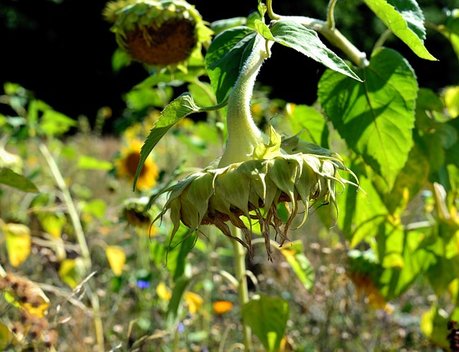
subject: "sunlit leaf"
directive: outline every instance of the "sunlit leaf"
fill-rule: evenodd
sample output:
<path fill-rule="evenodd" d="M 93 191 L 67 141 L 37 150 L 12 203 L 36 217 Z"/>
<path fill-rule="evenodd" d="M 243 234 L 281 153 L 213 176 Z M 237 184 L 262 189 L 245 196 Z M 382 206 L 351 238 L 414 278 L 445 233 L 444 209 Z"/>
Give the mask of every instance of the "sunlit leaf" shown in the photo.
<path fill-rule="evenodd" d="M 425 34 L 424 19 L 422 11 L 415 0 L 364 0 L 368 7 L 383 21 L 385 25 L 415 53 L 421 58 L 429 60 L 436 60 L 436 58 L 430 54 L 424 45 Z"/>
<path fill-rule="evenodd" d="M 458 59 L 459 59 L 459 9 L 457 8 L 448 12 L 448 17 L 447 17 L 444 25 L 439 27 L 442 34 L 449 39 Z"/>
<path fill-rule="evenodd" d="M 254 44 L 256 33 L 253 29 L 241 26 L 229 29 L 216 36 L 208 49 L 205 59 L 209 77 L 219 103 L 224 101 L 238 78 L 240 70 L 246 59 L 250 53 Z"/>
<path fill-rule="evenodd" d="M 84 272 L 82 259 L 80 257 L 75 259 L 65 259 L 60 263 L 60 267 L 58 272 L 59 276 L 63 282 L 73 289 L 80 283 L 83 278 L 83 272 Z"/>
<path fill-rule="evenodd" d="M 43 115 L 41 118 L 39 126 L 41 131 L 46 135 L 50 136 L 54 136 L 61 135 L 67 132 L 72 127 L 76 126 L 77 122 L 69 117 L 52 109 L 47 109 L 49 110 L 44 111 Z"/>
<path fill-rule="evenodd" d="M 116 276 L 120 276 L 122 274 L 123 270 L 126 260 L 126 255 L 122 247 L 116 246 L 107 246 L 105 250 L 106 256 L 108 260 L 111 269 Z"/>
<path fill-rule="evenodd" d="M 260 340 L 266 350 L 270 352 L 278 351 L 283 337 L 284 337 L 287 321 L 289 317 L 289 307 L 288 302 L 280 298 L 261 295 L 262 296 L 255 297 L 242 307 L 242 314 L 244 322 L 251 328 L 253 332 Z"/>
<path fill-rule="evenodd" d="M 443 98 L 447 109 L 449 114 L 452 118 L 458 117 L 459 115 L 459 86 L 450 86 L 452 87 L 447 87 L 443 93 Z"/>
<path fill-rule="evenodd" d="M 31 251 L 31 235 L 30 230 L 27 226 L 20 224 L 9 223 L 2 226 L 1 229 L 5 236 L 6 245 L 9 261 L 12 266 L 17 267 L 23 263 L 29 256 Z"/>
<path fill-rule="evenodd" d="M 215 35 L 216 35 L 228 29 L 245 25 L 247 21 L 247 17 L 232 17 L 234 18 L 223 19 L 215 21 L 211 23 L 210 22 L 210 26 Z"/>
<path fill-rule="evenodd" d="M 13 343 L 14 339 L 14 335 L 13 334 L 7 326 L 1 322 L 0 323 L 0 350 L 6 350 L 6 349 L 9 345 Z"/>
<path fill-rule="evenodd" d="M 62 230 L 67 221 L 66 216 L 62 213 L 57 212 L 55 213 L 39 213 L 38 217 L 40 224 L 46 232 L 55 238 L 61 238 Z"/>
<path fill-rule="evenodd" d="M 413 144 L 412 130 L 414 126 L 415 114 L 415 105 L 418 88 L 416 78 L 413 70 L 405 59 L 395 51 L 388 49 L 381 49 L 372 56 L 369 67 L 365 68 L 363 72 L 366 81 L 360 83 L 329 70 L 325 72 L 320 81 L 318 94 L 320 102 L 335 127 L 351 149 L 363 157 L 367 164 L 385 179 L 388 187 L 392 187 L 396 177 L 408 158 L 408 154 Z"/>
<path fill-rule="evenodd" d="M 295 241 L 284 245 L 285 246 L 280 247 L 280 251 L 283 255 L 295 274 L 306 289 L 308 290 L 312 288 L 314 283 L 314 271 L 311 264 L 307 258 L 304 254 L 303 242 L 299 241 Z"/>
<path fill-rule="evenodd" d="M 330 69 L 352 78 L 357 81 L 362 81 L 344 61 L 326 46 L 319 38 L 316 32 L 292 20 L 285 19 L 276 22 L 271 28 L 271 32 L 276 42 L 283 45 L 294 49 L 312 59 L 324 65 Z"/>
<path fill-rule="evenodd" d="M 100 170 L 107 171 L 112 169 L 114 165 L 110 162 L 89 156 L 83 155 L 78 158 L 78 169 L 96 170 Z"/>
<path fill-rule="evenodd" d="M 184 117 L 192 113 L 197 112 L 200 110 L 189 93 L 184 93 L 177 98 L 168 105 L 165 108 L 161 113 L 160 117 L 145 141 L 141 149 L 140 158 L 134 178 L 134 188 L 144 165 L 145 161 L 155 146 L 171 127 Z"/>
<path fill-rule="evenodd" d="M 15 188 L 24 192 L 29 192 L 33 193 L 38 192 L 38 187 L 28 179 L 24 176 L 19 174 L 8 168 L 3 168 L 3 166 L 0 170 L 0 184 L 3 184 Z"/>
<path fill-rule="evenodd" d="M 107 203 L 102 199 L 92 199 L 91 201 L 82 203 L 82 212 L 83 212 L 88 215 L 92 216 L 98 219 L 103 219 L 106 214 L 107 208 Z"/>
<path fill-rule="evenodd" d="M 295 134 L 299 134 L 302 140 L 316 144 L 325 148 L 329 147 L 328 139 L 329 133 L 325 118 L 318 110 L 312 107 L 304 105 L 287 104 L 286 111 L 289 122 L 293 133 Z"/>
<path fill-rule="evenodd" d="M 447 327 L 448 319 L 447 313 L 436 305 L 433 305 L 430 310 L 426 311 L 422 316 L 420 326 L 420 328 L 423 334 L 428 337 L 430 341 L 436 344 L 441 347 L 445 348 L 449 348 L 449 343 L 447 339 L 448 331 Z"/>

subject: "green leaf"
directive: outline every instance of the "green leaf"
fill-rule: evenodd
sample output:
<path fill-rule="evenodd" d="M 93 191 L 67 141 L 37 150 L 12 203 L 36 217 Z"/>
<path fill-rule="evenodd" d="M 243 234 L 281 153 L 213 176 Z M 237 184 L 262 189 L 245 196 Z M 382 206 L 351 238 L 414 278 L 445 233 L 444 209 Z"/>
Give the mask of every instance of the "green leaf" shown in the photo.
<path fill-rule="evenodd" d="M 141 87 L 136 87 L 128 92 L 124 97 L 128 107 L 133 110 L 142 110 L 151 107 L 164 107 L 170 101 L 172 97 L 173 91 L 171 87 L 166 86 L 161 88 Z"/>
<path fill-rule="evenodd" d="M 112 56 L 112 68 L 114 72 L 118 72 L 119 71 L 124 67 L 128 66 L 131 62 L 132 61 L 131 57 L 126 51 L 119 48 L 117 48 L 114 52 Z"/>
<path fill-rule="evenodd" d="M 40 130 L 45 134 L 49 136 L 54 136 L 61 135 L 65 133 L 72 127 L 76 126 L 77 122 L 63 114 L 53 110 L 49 108 L 49 110 L 44 111 L 43 115 L 39 124 Z"/>
<path fill-rule="evenodd" d="M 364 175 L 365 170 L 361 170 L 362 166 L 352 164 L 350 167 L 356 174 L 359 180 L 360 190 L 353 187 L 346 187 L 343 193 L 337 198 L 340 211 L 340 215 L 337 220 L 340 228 L 346 237 L 351 241 L 350 245 L 352 248 L 356 246 L 363 240 L 376 235 L 375 231 L 379 226 L 387 218 L 388 212 L 377 191 L 368 177 Z"/>
<path fill-rule="evenodd" d="M 78 162 L 78 169 L 93 170 L 100 170 L 107 171 L 112 169 L 114 165 L 110 162 L 105 160 L 98 159 L 93 157 L 83 155 L 79 157 Z"/>
<path fill-rule="evenodd" d="M 169 129 L 181 119 L 190 114 L 200 111 L 200 108 L 195 103 L 193 99 L 189 93 L 184 93 L 177 98 L 168 105 L 165 108 L 161 113 L 159 120 L 157 122 L 146 139 L 141 149 L 140 158 L 134 179 L 134 190 L 138 178 L 140 174 L 146 159 L 161 138 L 167 133 Z"/>
<path fill-rule="evenodd" d="M 210 22 L 210 27 L 214 33 L 216 35 L 228 29 L 245 25 L 247 21 L 247 17 L 232 17 L 234 18 L 223 19 L 215 21 L 211 23 Z"/>
<path fill-rule="evenodd" d="M 436 61 L 437 59 L 431 55 L 424 45 L 425 34 L 424 21 L 424 17 L 422 11 L 415 0 L 364 0 L 367 5 L 397 37 L 403 41 L 415 54 L 424 59 Z"/>
<path fill-rule="evenodd" d="M 279 20 L 271 27 L 271 32 L 276 42 L 283 45 L 294 49 L 312 59 L 335 71 L 359 81 L 362 81 L 343 60 L 332 51 L 325 46 L 318 36 L 316 32 L 292 20 Z"/>
<path fill-rule="evenodd" d="M 268 26 L 262 21 L 258 19 L 254 21 L 254 26 L 257 32 L 261 35 L 267 40 L 275 40 Z"/>
<path fill-rule="evenodd" d="M 440 26 L 440 30 L 443 35 L 450 40 L 452 46 L 459 60 L 459 9 L 454 9 L 456 10 L 450 11 L 450 14 L 446 20 L 444 26 Z"/>
<path fill-rule="evenodd" d="M 302 141 L 310 142 L 325 148 L 329 147 L 328 139 L 329 131 L 324 116 L 313 107 L 302 105 L 287 104 L 287 116 L 293 134 L 299 134 Z"/>
<path fill-rule="evenodd" d="M 226 99 L 230 91 L 237 79 L 241 68 L 249 54 L 254 44 L 256 33 L 253 29 L 241 26 L 230 29 L 223 32 L 216 36 L 209 47 L 205 59 L 207 69 L 211 84 L 216 94 L 217 101 L 220 103 Z"/>
<path fill-rule="evenodd" d="M 448 349 L 449 343 L 447 339 L 448 333 L 448 316 L 446 312 L 435 304 L 431 308 L 431 309 L 423 314 L 421 320 L 420 324 L 420 328 L 423 334 L 428 337 L 431 342 L 443 348 Z"/>
<path fill-rule="evenodd" d="M 387 192 L 384 198 L 384 202 L 391 214 L 395 214 L 396 211 L 402 212 L 410 201 L 414 198 L 425 185 L 428 180 L 429 172 L 429 162 L 425 155 L 422 151 L 419 146 L 415 145 L 409 154 L 408 160 L 398 175 L 391 191 Z"/>
<path fill-rule="evenodd" d="M 13 343 L 15 338 L 13 334 L 10 330 L 4 323 L 0 322 L 0 349 L 6 351 L 7 351 L 8 346 L 9 346 Z"/>
<path fill-rule="evenodd" d="M 284 246 L 279 248 L 281 253 L 282 253 L 296 275 L 306 289 L 309 290 L 313 287 L 314 281 L 314 271 L 311 264 L 307 258 L 304 254 L 304 250 L 302 242 L 298 240 L 284 245 Z"/>
<path fill-rule="evenodd" d="M 169 247 L 166 249 L 167 253 L 167 268 L 172 275 L 174 281 L 178 280 L 182 276 L 184 275 L 187 262 L 186 261 L 188 255 L 193 248 L 196 242 L 196 236 L 193 232 L 195 231 L 184 226 L 180 226 L 180 228 L 174 236 L 174 243 L 170 243 Z"/>
<path fill-rule="evenodd" d="M 191 283 L 191 279 L 182 275 L 175 283 L 173 290 L 171 299 L 168 305 L 167 312 L 167 319 L 168 325 L 175 324 L 178 314 L 179 307 L 184 293 L 188 285 Z"/>
<path fill-rule="evenodd" d="M 418 231 L 404 231 L 399 227 L 394 227 L 386 223 L 384 227 L 386 234 L 381 231 L 377 239 L 378 245 L 378 255 L 385 269 L 378 278 L 378 286 L 381 292 L 386 299 L 390 300 L 398 297 L 406 291 L 420 275 L 424 273 L 434 264 L 436 260 L 435 256 L 430 249 L 426 247 L 424 240 L 426 237 L 425 233 Z"/>
<path fill-rule="evenodd" d="M 369 67 L 364 69 L 365 82 L 360 83 L 329 70 L 325 72 L 320 81 L 318 93 L 319 101 L 335 127 L 351 149 L 364 158 L 365 162 L 383 177 L 388 187 L 392 187 L 396 177 L 408 158 L 408 154 L 413 144 L 412 130 L 414 126 L 415 116 L 415 105 L 418 88 L 415 73 L 405 59 L 395 51 L 388 49 L 381 49 L 375 53 L 371 59 Z"/>
<path fill-rule="evenodd" d="M 2 184 L 15 188 L 24 192 L 28 192 L 33 193 L 39 192 L 38 188 L 29 180 L 25 176 L 18 174 L 12 170 L 8 168 L 0 168 L 0 184 Z"/>
<path fill-rule="evenodd" d="M 280 298 L 262 295 L 258 297 L 255 297 L 242 307 L 242 316 L 245 323 L 251 328 L 253 332 L 260 340 L 266 350 L 270 352 L 279 350 L 281 341 L 285 333 L 286 326 L 289 315 L 289 307 L 288 302 Z"/>

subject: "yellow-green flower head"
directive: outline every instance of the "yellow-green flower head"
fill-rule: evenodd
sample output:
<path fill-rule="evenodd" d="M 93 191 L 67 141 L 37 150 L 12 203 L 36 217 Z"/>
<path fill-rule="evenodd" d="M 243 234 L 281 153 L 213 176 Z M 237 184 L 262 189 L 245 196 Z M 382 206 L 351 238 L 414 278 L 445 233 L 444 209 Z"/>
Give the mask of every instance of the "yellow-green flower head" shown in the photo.
<path fill-rule="evenodd" d="M 140 198 L 131 198 L 127 199 L 123 202 L 122 211 L 122 218 L 127 221 L 127 223 L 136 227 L 146 227 L 150 226 L 153 219 L 154 218 L 153 211 L 147 207 L 149 201 L 149 197 L 142 197 Z"/>
<path fill-rule="evenodd" d="M 338 170 L 349 171 L 337 157 L 325 152 L 313 153 L 295 152 L 291 154 L 276 152 L 269 151 L 261 157 L 246 161 L 231 164 L 225 167 L 209 168 L 191 175 L 175 185 L 169 188 L 169 197 L 159 217 L 169 210 L 173 225 L 172 236 L 177 232 L 181 222 L 192 229 L 197 229 L 202 225 L 213 224 L 227 236 L 241 242 L 252 255 L 251 241 L 252 237 L 251 225 L 253 220 L 258 222 L 264 238 L 267 251 L 270 258 L 270 235 L 272 231 L 281 244 L 288 239 L 288 231 L 294 219 L 299 212 L 303 212 L 303 224 L 306 220 L 309 208 L 316 204 L 335 204 L 335 184 L 349 182 L 340 177 Z M 231 234 L 229 223 L 241 229 L 245 239 L 241 241 Z M 287 207 L 288 217 L 283 221 L 278 213 L 278 206 L 282 202 Z"/>
<path fill-rule="evenodd" d="M 133 0 L 129 1 L 119 0 L 107 4 L 104 13 L 105 18 L 114 23 L 112 30 L 116 35 L 117 43 L 134 59 L 148 65 L 163 67 L 177 65 L 187 60 L 195 50 L 200 51 L 201 45 L 210 40 L 211 31 L 205 25 L 199 13 L 193 6 L 182 0 Z"/>

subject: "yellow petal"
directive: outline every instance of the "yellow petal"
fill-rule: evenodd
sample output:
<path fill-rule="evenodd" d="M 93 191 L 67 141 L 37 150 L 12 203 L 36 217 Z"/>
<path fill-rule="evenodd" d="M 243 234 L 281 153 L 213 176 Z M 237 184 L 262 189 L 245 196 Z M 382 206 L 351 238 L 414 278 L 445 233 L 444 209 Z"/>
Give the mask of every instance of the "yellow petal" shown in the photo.
<path fill-rule="evenodd" d="M 116 276 L 121 276 L 126 260 L 126 256 L 124 251 L 121 247 L 117 246 L 107 246 L 105 251 L 111 269 Z"/>
<path fill-rule="evenodd" d="M 203 303 L 203 300 L 201 296 L 195 293 L 188 291 L 184 293 L 184 299 L 185 303 L 187 306 L 190 313 L 191 314 L 195 314 L 201 307 Z"/>
<path fill-rule="evenodd" d="M 172 295 L 171 290 L 166 286 L 164 282 L 160 282 L 156 288 L 156 292 L 159 298 L 164 301 L 168 301 L 171 299 Z"/>
<path fill-rule="evenodd" d="M 2 229 L 5 235 L 7 252 L 9 260 L 12 266 L 16 267 L 20 265 L 27 259 L 30 254 L 31 250 L 31 239 L 30 230 L 26 225 L 10 223 L 3 226 Z"/>

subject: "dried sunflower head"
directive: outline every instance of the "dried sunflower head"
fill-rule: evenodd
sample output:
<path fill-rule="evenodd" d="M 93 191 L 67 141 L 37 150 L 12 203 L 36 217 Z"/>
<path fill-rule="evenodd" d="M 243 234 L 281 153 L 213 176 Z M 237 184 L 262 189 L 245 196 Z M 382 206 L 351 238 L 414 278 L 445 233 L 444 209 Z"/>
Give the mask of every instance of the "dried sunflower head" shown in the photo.
<path fill-rule="evenodd" d="M 237 240 L 245 246 L 252 255 L 252 221 L 258 221 L 265 242 L 267 253 L 270 258 L 270 238 L 272 232 L 281 244 L 288 239 L 288 231 L 297 213 L 303 212 L 303 224 L 306 220 L 309 208 L 317 204 L 335 204 L 335 184 L 349 182 L 339 176 L 339 170 L 349 171 L 337 157 L 322 149 L 322 154 L 298 152 L 289 154 L 269 144 L 262 154 L 258 148 L 254 152 L 254 159 L 231 164 L 225 167 L 209 168 L 193 174 L 168 189 L 171 193 L 159 217 L 169 210 L 173 225 L 172 236 L 177 232 L 181 222 L 189 228 L 198 230 L 201 225 L 215 224 L 226 236 Z M 232 235 L 229 224 L 241 229 L 244 236 L 243 241 Z M 284 222 L 278 212 L 278 207 L 282 202 L 285 206 L 289 215 Z"/>
<path fill-rule="evenodd" d="M 107 20 L 114 23 L 112 29 L 115 34 L 119 46 L 127 52 L 132 58 L 145 64 L 162 67 L 177 65 L 185 61 L 196 51 L 200 51 L 201 45 L 210 40 L 211 31 L 205 25 L 199 13 L 193 6 L 182 0 L 129 0 L 120 0 L 108 3 L 104 11 L 104 15 Z"/>

